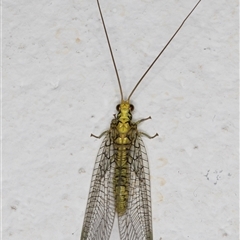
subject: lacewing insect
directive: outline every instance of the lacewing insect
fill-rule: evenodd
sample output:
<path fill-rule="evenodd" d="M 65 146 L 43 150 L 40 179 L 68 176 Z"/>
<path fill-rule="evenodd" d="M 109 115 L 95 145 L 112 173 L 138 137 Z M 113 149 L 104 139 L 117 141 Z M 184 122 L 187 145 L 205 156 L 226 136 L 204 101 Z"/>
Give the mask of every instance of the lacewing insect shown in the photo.
<path fill-rule="evenodd" d="M 104 30 L 118 82 L 121 97 L 121 101 L 117 108 L 118 113 L 115 114 L 109 129 L 98 136 L 91 134 L 91 136 L 98 138 L 104 137 L 97 156 L 93 172 L 83 226 L 80 240 L 109 240 L 116 213 L 118 218 L 118 223 L 121 240 L 153 240 L 152 227 L 151 196 L 150 195 L 150 177 L 148 160 L 146 151 L 141 136 L 152 138 L 157 137 L 157 133 L 153 136 L 149 136 L 148 134 L 138 131 L 137 127 L 139 123 L 152 118 L 150 117 L 142 119 L 136 122 L 132 122 L 132 112 L 134 108 L 130 101 L 132 95 L 145 76 L 167 47 L 181 28 L 185 22 L 201 1 L 199 0 L 161 51 L 140 79 L 126 100 L 123 99 L 123 94 L 121 84 L 108 35 L 105 23 L 103 17 L 99 1 L 97 0 L 98 7 Z"/>

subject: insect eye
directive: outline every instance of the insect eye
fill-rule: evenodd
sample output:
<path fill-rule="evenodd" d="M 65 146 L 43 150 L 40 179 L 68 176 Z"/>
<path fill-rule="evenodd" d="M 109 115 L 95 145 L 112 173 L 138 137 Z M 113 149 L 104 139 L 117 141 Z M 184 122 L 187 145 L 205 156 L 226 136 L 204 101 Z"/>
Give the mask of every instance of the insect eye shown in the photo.
<path fill-rule="evenodd" d="M 119 104 L 116 106 L 116 110 L 119 111 L 120 111 L 120 104 Z"/>
<path fill-rule="evenodd" d="M 131 103 L 130 105 L 130 110 L 133 111 L 134 109 L 134 107 Z"/>

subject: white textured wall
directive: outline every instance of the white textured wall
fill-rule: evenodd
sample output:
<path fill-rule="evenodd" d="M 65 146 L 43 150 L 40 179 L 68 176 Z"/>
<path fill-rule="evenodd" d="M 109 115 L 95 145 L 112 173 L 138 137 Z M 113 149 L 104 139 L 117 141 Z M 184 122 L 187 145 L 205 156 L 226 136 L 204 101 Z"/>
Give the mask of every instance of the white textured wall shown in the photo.
<path fill-rule="evenodd" d="M 119 99 L 119 91 L 95 0 L 78 0 L 67 1 L 61 0 L 45 1 L 21 0 L 17 1 L 9 0 L 3 2 L 3 240 L 78 240 L 80 235 L 94 161 L 101 141 L 90 137 L 91 133 L 98 134 L 107 129 Z M 159 137 L 152 140 L 144 139 L 149 157 L 151 172 L 154 239 L 171 240 L 238 240 L 238 56 L 238 0 L 225 0 L 211 1 L 203 0 L 184 27 L 147 76 L 133 96 L 132 100 L 136 110 L 133 118 L 137 119 L 151 115 L 153 119 L 142 124 L 140 129 L 150 134 L 159 133 Z M 102 8 L 126 97 L 132 88 L 196 2 L 196 0 L 123 0 L 119 1 L 101 0 Z M 116 226 L 111 239 L 119 239 Z"/>

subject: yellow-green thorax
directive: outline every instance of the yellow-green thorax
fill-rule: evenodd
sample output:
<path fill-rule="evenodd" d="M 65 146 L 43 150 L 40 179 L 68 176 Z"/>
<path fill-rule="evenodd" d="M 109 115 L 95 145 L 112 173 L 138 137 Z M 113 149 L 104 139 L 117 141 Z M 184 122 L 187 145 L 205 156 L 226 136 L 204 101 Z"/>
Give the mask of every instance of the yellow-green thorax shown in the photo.
<path fill-rule="evenodd" d="M 119 112 L 117 116 L 119 122 L 118 122 L 117 126 L 117 130 L 121 136 L 122 137 L 124 137 L 129 131 L 131 129 L 130 122 L 132 118 L 131 110 L 131 106 L 128 101 L 122 101 L 120 105 L 118 105 L 118 110 Z"/>

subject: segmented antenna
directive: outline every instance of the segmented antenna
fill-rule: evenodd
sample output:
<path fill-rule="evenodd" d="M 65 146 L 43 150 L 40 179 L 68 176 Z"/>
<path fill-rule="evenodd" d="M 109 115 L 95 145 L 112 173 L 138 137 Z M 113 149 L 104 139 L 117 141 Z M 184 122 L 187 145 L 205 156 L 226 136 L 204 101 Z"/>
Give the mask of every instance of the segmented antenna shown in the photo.
<path fill-rule="evenodd" d="M 183 21 L 179 27 L 175 32 L 167 43 L 155 59 L 142 76 L 133 89 L 128 98 L 128 101 L 130 101 L 130 99 L 133 94 L 146 75 L 165 50 L 171 42 L 182 27 L 186 21 L 192 13 L 196 8 L 201 1 L 202 0 L 199 0 L 196 4 Z M 101 9 L 99 2 L 99 0 L 97 0 L 98 7 L 103 25 L 106 37 L 110 52 L 114 67 L 118 82 L 120 91 L 121 99 L 122 102 L 123 100 L 123 94 L 120 80 L 118 72 L 115 61 L 112 50 L 108 35 L 107 31 L 103 17 Z"/>
<path fill-rule="evenodd" d="M 121 99 L 122 102 L 123 100 L 123 94 L 120 80 L 118 72 L 114 58 L 111 46 L 108 35 L 107 31 L 103 17 L 101 9 L 99 2 L 99 0 L 97 0 L 98 7 L 100 14 L 104 29 L 105 34 L 107 39 L 108 44 L 111 55 L 111 56 L 113 63 L 114 67 L 118 82 L 120 91 Z"/>
<path fill-rule="evenodd" d="M 162 50 L 155 59 L 143 75 L 137 83 L 130 94 L 128 98 L 128 102 L 129 101 L 132 95 L 138 86 L 149 71 L 158 59 L 162 54 L 179 31 L 181 29 L 185 22 L 189 17 L 201 1 L 202 0 L 199 0 L 197 3 L 190 12 L 187 16 L 183 21 L 179 27 L 167 43 Z"/>

